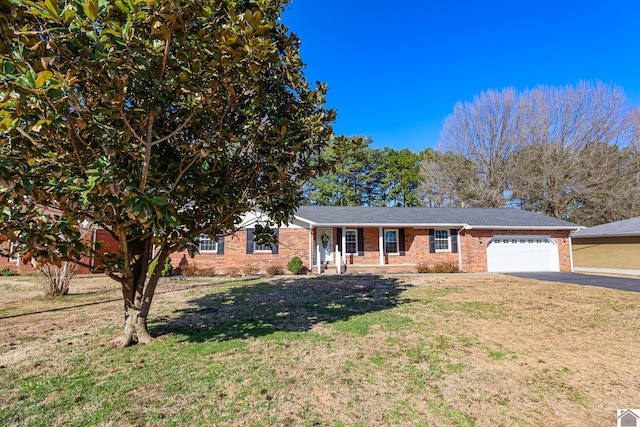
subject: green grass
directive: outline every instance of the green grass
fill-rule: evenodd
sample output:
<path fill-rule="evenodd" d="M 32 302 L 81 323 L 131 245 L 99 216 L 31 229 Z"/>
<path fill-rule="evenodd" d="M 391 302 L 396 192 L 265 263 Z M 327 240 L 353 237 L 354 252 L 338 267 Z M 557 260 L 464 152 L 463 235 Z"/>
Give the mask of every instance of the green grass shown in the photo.
<path fill-rule="evenodd" d="M 87 313 L 87 323 L 38 336 L 38 328 L 15 339 L 14 348 L 0 347 L 0 359 L 23 349 L 32 351 L 24 363 L 0 362 L 0 425 L 33 426 L 70 425 L 175 426 L 194 425 L 301 426 L 440 425 L 455 426 L 494 425 L 546 423 L 559 402 L 572 409 L 586 411 L 597 401 L 571 379 L 582 370 L 574 365 L 554 364 L 554 356 L 536 347 L 530 355 L 513 349 L 511 332 L 503 342 L 496 335 L 473 332 L 463 325 L 504 321 L 500 327 L 514 332 L 523 310 L 471 298 L 455 301 L 466 289 L 461 286 L 413 286 L 397 279 L 346 276 L 329 278 L 219 281 L 187 284 L 157 295 L 149 330 L 159 338 L 150 345 L 115 350 L 108 343 L 120 330 L 107 319 L 91 319 L 92 307 L 81 304 L 96 301 L 96 294 L 78 295 L 66 300 Z M 535 325 L 544 334 L 557 333 L 562 343 L 568 332 L 559 332 L 555 320 L 548 329 Z M 70 311 L 53 303 L 46 316 L 63 316 Z M 522 366 L 525 378 L 511 378 L 511 371 Z M 35 352 L 37 345 L 46 345 L 46 351 Z"/>

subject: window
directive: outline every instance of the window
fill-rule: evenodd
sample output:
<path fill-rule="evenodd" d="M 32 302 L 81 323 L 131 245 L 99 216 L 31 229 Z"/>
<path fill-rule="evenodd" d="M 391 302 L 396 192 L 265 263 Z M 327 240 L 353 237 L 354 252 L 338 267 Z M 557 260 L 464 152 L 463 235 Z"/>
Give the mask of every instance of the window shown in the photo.
<path fill-rule="evenodd" d="M 435 247 L 436 251 L 450 251 L 450 237 L 449 230 L 444 229 L 436 229 L 434 233 Z"/>
<path fill-rule="evenodd" d="M 272 248 L 271 244 L 267 243 L 268 244 L 258 244 L 258 243 L 254 241 L 254 251 L 257 252 L 272 252 Z"/>
<path fill-rule="evenodd" d="M 217 252 L 218 250 L 218 244 L 217 240 L 212 240 L 209 236 L 203 235 L 202 234 L 199 238 L 199 251 L 202 252 Z"/>
<path fill-rule="evenodd" d="M 247 228 L 246 252 L 247 254 L 260 253 L 265 253 L 278 254 L 279 249 L 277 243 L 260 243 L 256 241 L 257 236 L 255 234 L 255 230 L 252 228 Z M 275 238 L 277 239 L 280 231 L 276 228 L 273 232 Z"/>
<path fill-rule="evenodd" d="M 398 230 L 385 230 L 384 235 L 385 253 L 390 254 L 398 254 Z"/>
<path fill-rule="evenodd" d="M 352 254 L 354 254 L 358 252 L 357 243 L 357 234 L 356 230 L 345 230 L 345 253 Z"/>

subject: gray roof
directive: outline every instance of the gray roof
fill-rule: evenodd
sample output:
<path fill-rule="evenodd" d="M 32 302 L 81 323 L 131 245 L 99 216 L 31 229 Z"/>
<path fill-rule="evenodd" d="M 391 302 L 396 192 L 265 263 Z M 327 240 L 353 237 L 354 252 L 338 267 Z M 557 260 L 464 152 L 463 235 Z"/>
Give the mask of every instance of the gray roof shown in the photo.
<path fill-rule="evenodd" d="M 575 224 L 540 214 L 513 208 L 412 208 L 390 207 L 345 207 L 323 206 L 301 206 L 296 213 L 296 219 L 315 226 L 426 226 L 443 227 L 447 226 L 473 228 L 512 229 L 551 229 L 574 230 L 582 228 Z"/>
<path fill-rule="evenodd" d="M 618 221 L 588 228 L 572 233 L 572 237 L 580 238 L 593 237 L 612 237 L 635 236 L 640 236 L 640 217 L 636 217 L 630 219 Z"/>

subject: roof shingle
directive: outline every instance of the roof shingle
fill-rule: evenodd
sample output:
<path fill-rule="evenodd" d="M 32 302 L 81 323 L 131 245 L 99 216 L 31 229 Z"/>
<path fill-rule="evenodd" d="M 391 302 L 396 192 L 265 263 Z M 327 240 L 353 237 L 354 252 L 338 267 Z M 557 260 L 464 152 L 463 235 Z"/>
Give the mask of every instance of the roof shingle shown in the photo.
<path fill-rule="evenodd" d="M 296 213 L 296 217 L 301 220 L 319 226 L 461 226 L 467 226 L 471 228 L 557 229 L 575 230 L 582 227 L 575 224 L 540 214 L 513 208 L 413 208 L 391 207 L 367 207 L 301 206 Z"/>
<path fill-rule="evenodd" d="M 640 217 L 636 217 L 630 219 L 618 221 L 588 228 L 572 233 L 572 237 L 580 238 L 591 237 L 604 237 L 627 236 L 640 236 Z"/>

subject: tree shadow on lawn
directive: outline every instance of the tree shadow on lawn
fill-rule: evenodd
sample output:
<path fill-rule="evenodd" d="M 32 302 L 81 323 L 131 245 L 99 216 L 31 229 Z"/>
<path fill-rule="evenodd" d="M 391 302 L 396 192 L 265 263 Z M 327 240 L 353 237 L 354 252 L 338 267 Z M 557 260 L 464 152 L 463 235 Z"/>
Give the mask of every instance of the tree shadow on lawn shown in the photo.
<path fill-rule="evenodd" d="M 222 292 L 208 294 L 189 301 L 190 308 L 174 312 L 180 316 L 158 316 L 149 330 L 152 335 L 157 336 L 173 333 L 186 335 L 191 342 L 219 341 L 268 335 L 278 331 L 297 332 L 309 331 L 315 324 L 345 320 L 354 316 L 386 310 L 412 301 L 398 297 L 404 290 L 411 286 L 394 278 L 367 275 L 357 276 L 332 276 L 308 278 L 285 278 L 234 287 Z"/>

